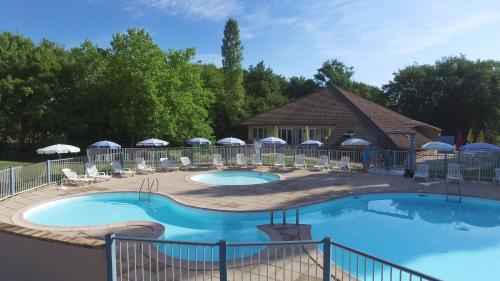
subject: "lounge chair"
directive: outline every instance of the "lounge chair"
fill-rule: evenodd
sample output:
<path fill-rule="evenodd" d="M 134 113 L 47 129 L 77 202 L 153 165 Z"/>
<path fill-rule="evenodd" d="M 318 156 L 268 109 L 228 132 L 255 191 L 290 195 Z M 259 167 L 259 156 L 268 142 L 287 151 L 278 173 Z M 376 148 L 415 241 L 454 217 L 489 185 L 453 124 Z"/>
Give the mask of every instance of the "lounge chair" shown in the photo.
<path fill-rule="evenodd" d="M 178 170 L 179 168 L 172 163 L 168 158 L 160 158 L 160 162 L 161 166 L 164 170 L 168 172 L 169 171 Z"/>
<path fill-rule="evenodd" d="M 284 168 L 286 167 L 285 163 L 285 159 L 284 154 L 280 153 L 277 153 L 276 155 L 276 159 L 274 164 L 272 165 L 275 167 L 280 168 Z"/>
<path fill-rule="evenodd" d="M 325 169 L 329 169 L 329 156 L 327 155 L 321 155 L 319 161 L 317 165 L 313 166 L 314 169 L 320 169 L 318 170 Z"/>
<path fill-rule="evenodd" d="M 294 158 L 294 162 L 293 167 L 296 168 L 305 168 L 306 166 L 305 159 L 305 155 L 303 154 L 296 154 Z"/>
<path fill-rule="evenodd" d="M 113 173 L 114 175 L 123 176 L 133 176 L 135 175 L 135 171 L 131 169 L 127 168 L 124 168 L 121 163 L 122 162 L 117 161 L 113 161 L 111 164 L 113 169 Z"/>
<path fill-rule="evenodd" d="M 75 185 L 86 184 L 94 182 L 94 179 L 86 176 L 84 175 L 79 175 L 71 169 L 67 168 L 63 168 L 62 171 L 65 177 L 64 179 L 63 177 L 63 182 L 77 184 Z"/>
<path fill-rule="evenodd" d="M 350 157 L 348 156 L 342 156 L 340 160 L 340 161 L 339 165 L 334 168 L 337 170 L 350 170 Z"/>
<path fill-rule="evenodd" d="M 242 168 L 247 168 L 247 162 L 244 154 L 240 153 L 239 153 L 235 155 L 237 156 L 236 157 L 237 167 Z"/>
<path fill-rule="evenodd" d="M 106 181 L 111 179 L 111 176 L 106 174 L 105 172 L 99 172 L 97 168 L 95 163 L 90 163 L 90 162 L 85 164 L 86 169 L 86 173 L 87 177 L 92 178 L 96 181 L 97 181 L 101 180 Z"/>
<path fill-rule="evenodd" d="M 428 181 L 429 177 L 429 165 L 427 164 L 418 164 L 417 167 L 416 171 L 414 175 L 414 179 L 420 178 L 421 179 L 425 179 L 425 181 Z"/>
<path fill-rule="evenodd" d="M 199 167 L 194 165 L 193 165 L 190 160 L 189 157 L 181 157 L 180 160 L 182 165 L 181 168 L 186 169 L 194 169 Z"/>
<path fill-rule="evenodd" d="M 252 162 L 252 166 L 263 166 L 263 165 L 260 154 L 253 154 Z"/>
<path fill-rule="evenodd" d="M 219 154 L 213 154 L 212 157 L 212 162 L 213 166 L 215 166 L 217 168 L 223 168 L 224 164 L 222 158 L 223 157 Z"/>
<path fill-rule="evenodd" d="M 155 173 L 155 168 L 152 167 L 147 165 L 144 159 L 145 158 L 136 158 L 137 167 L 136 172 L 142 174 L 150 174 Z"/>
<path fill-rule="evenodd" d="M 448 172 L 446 176 L 447 183 L 448 182 L 455 181 L 460 182 L 464 181 L 461 171 L 460 165 L 456 163 L 452 163 L 448 164 Z"/>
<path fill-rule="evenodd" d="M 500 184 L 500 168 L 497 168 L 493 171 L 495 171 L 495 177 L 493 181 L 495 183 L 496 183 Z"/>

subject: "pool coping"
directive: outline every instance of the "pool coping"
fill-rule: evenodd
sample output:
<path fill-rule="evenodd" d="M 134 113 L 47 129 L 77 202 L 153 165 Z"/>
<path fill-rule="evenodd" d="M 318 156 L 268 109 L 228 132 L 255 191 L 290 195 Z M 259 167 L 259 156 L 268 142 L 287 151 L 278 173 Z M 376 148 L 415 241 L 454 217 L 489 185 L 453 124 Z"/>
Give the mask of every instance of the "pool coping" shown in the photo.
<path fill-rule="evenodd" d="M 393 188 L 389 191 L 383 186 L 364 186 L 357 183 L 347 183 L 353 188 L 328 193 L 324 195 L 317 195 L 314 199 L 308 198 L 302 200 L 306 202 L 301 202 L 288 205 L 286 209 L 300 208 L 352 196 L 386 193 L 412 193 L 417 194 L 422 193 L 440 195 L 446 195 L 443 191 L 438 188 L 431 188 L 427 191 L 427 185 L 423 185 L 418 188 L 404 189 L 398 190 Z M 90 237 L 70 236 L 72 234 L 52 232 L 42 229 L 25 227 L 3 222 L 0 226 L 0 231 L 15 234 L 19 233 L 22 236 L 49 241 L 59 242 L 76 246 L 87 247 L 94 247 L 99 244 L 102 248 L 104 241 Z M 165 193 L 154 192 L 154 194 L 166 197 L 177 204 L 191 208 L 219 212 L 245 213 L 246 212 L 268 212 L 272 210 L 281 210 L 284 208 L 254 209 L 235 210 L 222 206 L 222 208 L 202 206 L 197 206 L 196 201 L 174 193 L 167 194 Z M 58 198 L 54 197 L 50 199 L 37 201 L 35 204 L 31 203 L 27 205 L 23 209 L 31 209 L 37 205 L 61 199 L 95 194 L 125 192 L 138 192 L 133 190 L 122 190 L 104 191 L 106 192 L 92 190 L 92 191 L 79 194 L 66 195 Z M 493 194 L 483 190 L 479 194 L 472 192 L 466 192 L 462 196 L 500 201 L 498 194 Z M 292 176 L 289 181 L 277 181 L 272 183 L 257 185 L 264 186 L 274 184 L 281 184 L 285 182 L 294 182 L 298 179 Z M 38 192 L 46 188 L 51 188 L 55 186 L 48 186 L 29 192 Z M 240 189 L 245 185 L 239 185 Z M 386 176 L 392 178 L 396 178 L 393 176 Z M 59 228 L 55 231 L 62 231 Z M 324 174 L 329 174 L 333 172 L 328 172 Z M 344 183 L 338 187 L 343 187 Z M 332 185 L 333 188 L 338 185 Z M 86 226 L 84 229 L 89 230 Z M 15 213 L 19 213 L 20 209 Z M 200 186 L 200 184 L 195 185 Z"/>
<path fill-rule="evenodd" d="M 285 176 L 270 172 L 256 171 L 252 169 L 244 168 L 236 169 L 233 168 L 229 169 L 221 169 L 217 171 L 211 171 L 197 172 L 194 174 L 185 176 L 185 180 L 190 183 L 208 187 L 213 186 L 220 186 L 222 185 L 202 183 L 192 180 L 191 177 L 192 177 L 209 173 L 226 172 L 236 172 L 241 171 L 246 172 L 263 173 L 273 175 L 278 177 L 278 179 L 274 181 L 265 183 L 254 184 L 234 185 L 224 185 L 222 186 L 233 187 L 257 186 L 266 185 L 271 185 L 279 183 L 288 178 Z"/>

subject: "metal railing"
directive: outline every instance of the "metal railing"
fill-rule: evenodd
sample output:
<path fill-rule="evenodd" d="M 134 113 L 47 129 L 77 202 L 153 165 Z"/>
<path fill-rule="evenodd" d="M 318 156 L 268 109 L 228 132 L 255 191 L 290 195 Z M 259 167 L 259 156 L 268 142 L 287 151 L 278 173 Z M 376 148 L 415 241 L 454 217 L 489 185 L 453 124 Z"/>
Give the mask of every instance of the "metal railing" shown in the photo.
<path fill-rule="evenodd" d="M 213 243 L 190 242 L 122 237 L 110 234 L 106 236 L 107 281 L 132 281 L 155 280 L 159 281 L 210 280 L 230 281 L 272 280 L 277 281 L 312 280 L 335 281 L 347 280 L 380 281 L 390 280 L 399 281 L 419 280 L 438 281 L 439 279 L 430 276 L 364 253 L 331 241 L 329 237 L 319 240 L 307 240 L 259 242 L 245 243 L 228 243 L 224 240 Z"/>

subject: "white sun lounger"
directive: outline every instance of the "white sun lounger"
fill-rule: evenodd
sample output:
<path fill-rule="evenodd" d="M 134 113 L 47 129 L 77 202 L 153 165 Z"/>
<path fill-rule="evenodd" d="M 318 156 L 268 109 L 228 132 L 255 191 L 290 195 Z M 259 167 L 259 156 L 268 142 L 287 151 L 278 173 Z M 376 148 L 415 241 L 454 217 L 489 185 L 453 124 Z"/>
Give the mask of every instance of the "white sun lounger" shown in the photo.
<path fill-rule="evenodd" d="M 260 154 L 253 154 L 252 162 L 252 166 L 262 166 L 263 164 L 261 159 Z"/>
<path fill-rule="evenodd" d="M 131 176 L 135 175 L 135 171 L 131 169 L 127 168 L 124 168 L 120 162 L 118 161 L 114 161 L 111 163 L 113 170 L 113 174 L 120 176 Z"/>
<path fill-rule="evenodd" d="M 63 181 L 67 183 L 72 183 L 77 185 L 84 184 L 92 183 L 95 180 L 93 179 L 83 175 L 79 175 L 71 169 L 67 168 L 63 168 L 62 171 L 65 177 L 64 179 L 63 177 Z"/>
<path fill-rule="evenodd" d="M 155 173 L 155 168 L 152 167 L 147 165 L 144 158 L 136 158 L 137 167 L 136 171 L 137 173 L 146 174 L 150 174 Z"/>
<path fill-rule="evenodd" d="M 339 165 L 334 168 L 337 170 L 350 170 L 350 157 L 348 156 L 342 156 L 340 160 L 340 161 Z"/>
<path fill-rule="evenodd" d="M 178 170 L 179 168 L 172 163 L 168 158 L 160 158 L 160 162 L 161 166 L 164 170 L 168 172 L 169 171 Z"/>
<path fill-rule="evenodd" d="M 223 157 L 219 154 L 213 154 L 212 157 L 212 163 L 214 167 L 219 168 L 223 168 L 224 164 L 222 158 Z"/>
<path fill-rule="evenodd" d="M 305 168 L 306 166 L 305 159 L 305 155 L 303 154 L 296 154 L 294 158 L 294 162 L 293 167 L 296 168 Z"/>
<path fill-rule="evenodd" d="M 418 164 L 417 167 L 416 171 L 414 175 L 414 179 L 420 178 L 421 179 L 425 179 L 425 181 L 428 181 L 429 177 L 429 165 L 427 164 Z"/>
<path fill-rule="evenodd" d="M 281 153 L 277 153 L 276 155 L 276 159 L 274 164 L 272 165 L 275 167 L 281 168 L 285 168 L 286 167 L 285 163 L 285 159 L 284 154 Z"/>
<path fill-rule="evenodd" d="M 239 153 L 235 155 L 237 156 L 236 157 L 237 167 L 242 168 L 247 168 L 247 162 L 244 154 L 240 153 Z"/>
<path fill-rule="evenodd" d="M 186 169 L 194 169 L 199 167 L 194 165 L 193 165 L 190 160 L 189 157 L 181 157 L 180 160 L 182 165 L 181 168 Z"/>
<path fill-rule="evenodd" d="M 105 172 L 99 172 L 97 168 L 95 163 L 90 163 L 90 162 L 85 164 L 86 168 L 86 173 L 87 177 L 93 178 L 96 182 L 97 181 L 101 180 L 106 181 L 111 179 L 111 176 L 106 174 Z"/>
<path fill-rule="evenodd" d="M 456 163 L 452 163 L 448 164 L 448 172 L 446 178 L 447 182 L 450 182 L 455 181 L 460 182 L 464 181 L 461 171 L 460 165 Z"/>
<path fill-rule="evenodd" d="M 317 165 L 313 166 L 314 169 L 329 169 L 329 156 L 327 155 L 321 155 L 319 161 Z"/>

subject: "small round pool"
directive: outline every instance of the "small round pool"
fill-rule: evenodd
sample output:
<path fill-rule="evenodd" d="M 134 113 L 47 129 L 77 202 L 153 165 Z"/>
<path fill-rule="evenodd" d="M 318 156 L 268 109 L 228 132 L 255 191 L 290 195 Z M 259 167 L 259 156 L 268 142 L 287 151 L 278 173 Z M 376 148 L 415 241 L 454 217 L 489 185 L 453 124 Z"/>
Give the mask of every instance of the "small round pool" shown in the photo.
<path fill-rule="evenodd" d="M 219 172 L 213 172 L 196 175 L 189 177 L 192 181 L 204 184 L 217 185 L 252 185 L 268 183 L 274 182 L 279 180 L 280 178 L 278 175 L 270 173 L 249 171 L 221 171 Z"/>

